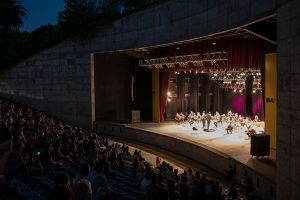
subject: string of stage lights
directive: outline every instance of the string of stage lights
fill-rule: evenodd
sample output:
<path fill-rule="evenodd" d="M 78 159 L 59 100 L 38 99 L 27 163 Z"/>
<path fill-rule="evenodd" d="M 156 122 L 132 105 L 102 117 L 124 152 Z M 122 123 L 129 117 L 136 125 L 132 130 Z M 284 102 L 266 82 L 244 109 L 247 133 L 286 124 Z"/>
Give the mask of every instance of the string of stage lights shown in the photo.
<path fill-rule="evenodd" d="M 204 66 L 204 62 L 209 62 L 212 66 L 216 66 L 217 64 L 222 63 L 228 60 L 228 56 L 227 52 L 223 51 L 219 51 L 221 52 L 212 52 L 200 54 L 197 54 L 185 55 L 168 57 L 151 59 L 139 60 L 139 66 L 143 67 L 147 67 L 150 69 L 154 68 L 161 69 L 165 66 L 168 68 L 175 68 L 176 66 L 183 67 L 188 67 L 190 64 L 196 66 L 200 67 Z"/>
<path fill-rule="evenodd" d="M 200 54 L 196 54 L 176 56 L 170 57 L 159 58 L 140 60 L 138 64 L 142 67 L 147 67 L 150 69 L 154 68 L 161 69 L 165 67 L 169 69 L 170 68 L 180 67 L 181 69 L 187 68 L 183 72 L 186 73 L 188 72 L 197 74 L 198 73 L 208 73 L 210 80 L 212 80 L 220 82 L 220 88 L 229 89 L 234 92 L 238 92 L 242 94 L 245 89 L 245 82 L 247 76 L 252 75 L 254 80 L 252 90 L 253 88 L 253 93 L 262 92 L 261 81 L 261 74 L 260 69 L 254 68 L 244 68 L 220 69 L 219 67 L 215 68 L 215 66 L 219 66 L 225 63 L 228 59 L 228 53 L 224 51 L 220 51 L 218 52 L 212 52 Z M 201 67 L 203 67 L 205 62 L 209 62 L 211 64 L 212 68 L 208 70 L 201 70 Z M 186 67 L 192 65 L 199 68 L 199 70 L 194 70 L 193 72 Z M 175 75 L 181 74 L 179 71 L 175 71 Z"/>
<path fill-rule="evenodd" d="M 252 75 L 254 80 L 253 81 L 252 92 L 254 93 L 259 92 L 257 91 L 262 92 L 261 79 L 261 73 L 259 69 L 242 69 L 236 70 L 238 69 L 235 69 L 231 70 L 210 70 L 209 72 L 209 76 L 210 80 L 220 81 L 220 88 L 229 89 L 233 90 L 233 92 L 238 92 L 242 93 L 245 89 L 245 85 L 246 77 L 250 75 Z"/>
<path fill-rule="evenodd" d="M 237 92 L 241 93 L 242 95 L 244 90 L 245 92 L 245 85 L 246 78 L 248 75 L 252 75 L 254 80 L 253 81 L 252 92 L 254 93 L 258 92 L 262 92 L 261 77 L 261 72 L 259 69 L 253 68 L 254 69 L 248 68 L 244 68 L 246 69 L 232 69 L 228 70 L 224 69 L 214 69 L 207 71 L 209 72 L 203 72 L 209 74 L 209 79 L 214 81 L 218 81 L 220 84 L 220 88 L 231 90 L 236 93 Z M 200 72 L 196 71 L 185 71 L 182 73 L 193 73 L 197 74 Z M 174 75 L 178 75 L 181 73 L 177 71 Z"/>

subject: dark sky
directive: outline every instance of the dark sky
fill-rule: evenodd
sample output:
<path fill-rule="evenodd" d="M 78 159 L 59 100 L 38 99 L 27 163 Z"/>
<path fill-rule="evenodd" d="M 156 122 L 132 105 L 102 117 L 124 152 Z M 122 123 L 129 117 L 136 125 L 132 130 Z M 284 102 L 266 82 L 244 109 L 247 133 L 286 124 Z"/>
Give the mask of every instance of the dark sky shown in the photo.
<path fill-rule="evenodd" d="M 58 12 L 64 9 L 64 0 L 23 0 L 23 6 L 28 10 L 28 14 L 26 19 L 24 20 L 24 24 L 21 30 L 28 31 L 32 31 L 42 25 L 53 24 L 57 24 L 57 20 Z"/>

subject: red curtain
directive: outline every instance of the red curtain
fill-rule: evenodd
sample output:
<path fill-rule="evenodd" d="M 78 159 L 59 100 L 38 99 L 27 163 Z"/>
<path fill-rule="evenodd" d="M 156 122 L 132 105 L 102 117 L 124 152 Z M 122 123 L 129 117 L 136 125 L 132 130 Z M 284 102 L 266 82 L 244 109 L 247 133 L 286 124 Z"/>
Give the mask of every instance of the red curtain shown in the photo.
<path fill-rule="evenodd" d="M 190 46 L 183 46 L 176 52 L 170 48 L 161 49 L 160 53 L 162 57 L 167 57 L 176 55 L 199 54 L 208 52 L 225 51 L 228 53 L 228 61 L 222 62 L 218 62 L 217 65 L 213 65 L 209 62 L 205 62 L 203 66 L 199 67 L 191 64 L 186 67 L 180 67 L 179 65 L 174 68 L 164 68 L 164 71 L 172 71 L 170 72 L 179 71 L 186 71 L 193 70 L 191 71 L 199 70 L 197 71 L 212 69 L 237 69 L 244 68 L 242 69 L 253 68 L 262 69 L 264 64 L 263 40 L 257 39 L 231 39 L 229 40 L 217 40 L 216 44 L 206 43 L 195 44 Z"/>
<path fill-rule="evenodd" d="M 263 102 L 262 100 L 263 104 L 263 121 L 265 118 L 265 66 L 264 64 L 261 70 L 261 82 L 262 92 L 262 96 Z M 264 62 L 265 64 L 265 59 Z"/>
<path fill-rule="evenodd" d="M 165 120 L 164 116 L 166 109 L 168 96 L 167 93 L 169 89 L 169 85 L 171 74 L 170 72 L 160 72 L 160 122 L 163 122 Z"/>

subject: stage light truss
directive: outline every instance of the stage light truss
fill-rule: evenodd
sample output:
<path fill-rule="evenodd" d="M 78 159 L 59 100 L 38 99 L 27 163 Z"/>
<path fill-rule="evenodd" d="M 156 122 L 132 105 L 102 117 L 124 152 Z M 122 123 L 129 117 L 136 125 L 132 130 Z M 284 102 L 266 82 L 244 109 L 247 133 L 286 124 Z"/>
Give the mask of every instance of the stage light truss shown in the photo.
<path fill-rule="evenodd" d="M 252 75 L 254 79 L 253 82 L 253 93 L 256 93 L 256 91 L 262 91 L 261 82 L 261 73 L 259 69 L 235 69 L 231 70 L 210 70 L 209 72 L 209 76 L 210 80 L 220 81 L 220 88 L 229 89 L 233 90 L 235 92 L 239 91 L 240 93 L 244 91 L 245 89 L 245 84 L 246 78 L 248 75 Z"/>
<path fill-rule="evenodd" d="M 209 78 L 212 80 L 222 80 L 220 81 L 227 80 L 240 80 L 245 81 L 247 76 L 249 75 L 253 75 L 253 78 L 256 79 L 261 79 L 261 74 L 260 69 L 254 69 L 248 68 L 250 69 L 239 69 L 225 70 L 227 69 L 218 70 L 212 69 L 214 70 L 209 70 Z"/>
<path fill-rule="evenodd" d="M 199 67 L 203 66 L 205 62 L 210 62 L 213 66 L 218 64 L 218 62 L 223 62 L 228 60 L 228 57 L 227 52 L 223 51 L 219 51 L 221 52 L 212 52 L 200 54 L 196 54 L 177 56 L 160 58 L 141 60 L 139 60 L 139 65 L 142 67 L 147 67 L 151 69 L 154 67 L 155 68 L 161 69 L 165 66 L 168 68 L 173 68 L 176 66 L 184 67 L 188 67 L 190 65 L 199 66 Z"/>

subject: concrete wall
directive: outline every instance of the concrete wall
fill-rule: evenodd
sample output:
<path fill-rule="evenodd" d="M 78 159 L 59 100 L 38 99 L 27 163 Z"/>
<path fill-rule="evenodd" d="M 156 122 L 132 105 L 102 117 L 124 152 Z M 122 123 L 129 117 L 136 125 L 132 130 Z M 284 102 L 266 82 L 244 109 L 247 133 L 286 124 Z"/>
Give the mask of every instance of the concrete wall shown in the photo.
<path fill-rule="evenodd" d="M 277 90 L 278 99 L 277 118 L 277 200 L 288 199 L 295 200 L 300 199 L 300 136 L 299 132 L 300 128 L 300 11 L 300 1 L 298 0 L 289 1 L 279 0 L 278 3 L 278 23 L 277 32 L 278 48 L 277 73 L 278 71 L 277 82 L 278 87 Z"/>
<path fill-rule="evenodd" d="M 86 127 L 90 127 L 92 123 L 92 110 L 94 102 L 91 91 L 95 88 L 91 87 L 92 83 L 90 54 L 95 52 L 119 50 L 149 46 L 191 39 L 197 37 L 203 36 L 233 28 L 266 16 L 276 12 L 276 0 L 245 0 L 241 1 L 237 0 L 172 0 L 130 15 L 114 22 L 98 33 L 97 37 L 85 42 L 72 42 L 68 41 L 41 52 L 30 58 L 21 62 L 8 71 L 1 75 L 0 95 L 10 98 L 49 113 L 55 116 L 78 124 Z"/>
<path fill-rule="evenodd" d="M 129 112 L 131 108 L 130 88 L 131 84 L 131 76 L 133 73 L 134 69 L 139 64 L 137 59 L 123 54 L 117 53 L 105 53 L 101 54 L 95 54 L 94 66 L 95 86 L 95 120 L 112 120 L 123 121 L 128 122 L 129 116 Z"/>
<path fill-rule="evenodd" d="M 90 50 L 88 44 L 77 44 L 70 42 L 66 42 L 55 47 L 44 51 L 18 64 L 0 75 L 0 95 L 43 111 L 61 119 L 86 127 L 91 127 L 91 96 L 90 59 Z"/>
<path fill-rule="evenodd" d="M 97 46 L 97 51 L 134 48 L 139 47 L 144 47 L 185 40 L 192 39 L 196 37 L 205 36 L 214 33 L 237 27 L 274 13 L 276 12 L 276 0 L 229 0 L 172 0 L 131 15 L 115 22 L 105 30 L 99 33 L 99 37 L 94 41 Z"/>

